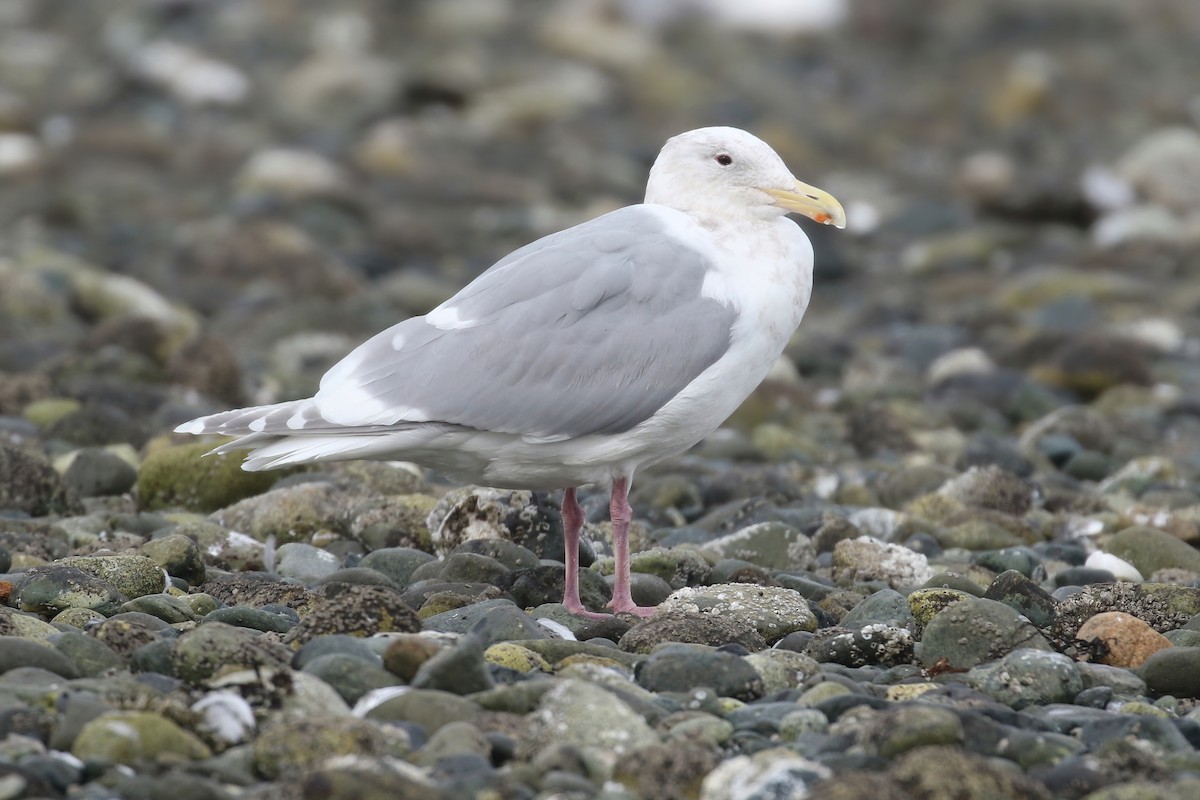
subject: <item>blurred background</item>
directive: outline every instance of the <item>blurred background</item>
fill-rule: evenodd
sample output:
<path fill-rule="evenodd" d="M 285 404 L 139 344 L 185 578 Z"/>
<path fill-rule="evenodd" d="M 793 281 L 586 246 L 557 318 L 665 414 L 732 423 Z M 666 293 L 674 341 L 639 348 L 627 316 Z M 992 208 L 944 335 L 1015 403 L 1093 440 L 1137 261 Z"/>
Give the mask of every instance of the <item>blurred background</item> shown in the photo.
<path fill-rule="evenodd" d="M 325 369 L 366 336 L 441 301 L 512 248 L 642 197 L 647 169 L 667 136 L 703 125 L 739 125 L 770 142 L 799 177 L 839 196 L 850 216 L 844 233 L 807 225 L 818 250 L 817 285 L 809 314 L 774 379 L 738 413 L 745 452 L 834 463 L 844 456 L 919 449 L 960 465 L 1017 458 L 1012 435 L 1063 406 L 1087 405 L 1114 427 L 1102 442 L 1074 430 L 1056 465 L 1085 450 L 1100 455 L 1073 477 L 1099 479 L 1136 454 L 1170 454 L 1177 469 L 1200 470 L 1200 8 L 1194 0 L 737 0 L 341 0 L 139 0 L 0 0 L 0 420 L 10 436 L 41 436 L 69 447 L 145 441 L 197 412 L 308 395 Z"/>

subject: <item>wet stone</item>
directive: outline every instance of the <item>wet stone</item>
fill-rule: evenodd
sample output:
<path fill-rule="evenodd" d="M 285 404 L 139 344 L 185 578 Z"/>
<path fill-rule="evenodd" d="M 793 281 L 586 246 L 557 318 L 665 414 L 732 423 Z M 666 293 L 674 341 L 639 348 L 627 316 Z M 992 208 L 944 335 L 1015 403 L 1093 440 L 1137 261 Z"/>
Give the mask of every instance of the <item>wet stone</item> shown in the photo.
<path fill-rule="evenodd" d="M 979 553 L 972 558 L 974 563 L 992 570 L 997 573 L 1013 570 L 1028 578 L 1035 579 L 1044 576 L 1045 571 L 1037 554 L 1027 547 L 1016 547 L 987 552 Z"/>
<path fill-rule="evenodd" d="M 437 577 L 442 580 L 484 583 L 496 583 L 500 577 L 509 572 L 509 568 L 497 560 L 488 556 L 469 552 L 456 552 L 450 554 L 441 564 Z"/>
<path fill-rule="evenodd" d="M 99 716 L 85 726 L 72 746 L 72 754 L 85 761 L 133 764 L 144 759 L 151 759 L 161 756 L 176 756 L 191 760 L 207 758 L 211 755 L 210 749 L 197 737 L 160 714 L 140 711 L 113 711 Z"/>
<path fill-rule="evenodd" d="M 341 565 L 340 560 L 331 553 L 311 545 L 299 542 L 288 542 L 279 546 L 276 551 L 276 570 L 280 575 L 298 580 L 305 583 L 312 583 L 327 577 L 337 571 Z"/>
<path fill-rule="evenodd" d="M 382 657 L 366 640 L 346 635 L 330 635 L 315 638 L 296 651 L 292 661 L 292 666 L 297 669 L 302 669 L 311 660 L 323 655 L 336 654 L 348 656 L 368 664 L 383 665 Z"/>
<path fill-rule="evenodd" d="M 53 468 L 45 459 L 24 450 L 0 443 L 0 508 L 21 511 L 34 516 L 42 516 L 52 513 L 69 513 L 82 511 L 78 498 Z"/>
<path fill-rule="evenodd" d="M 951 709 L 919 703 L 904 704 L 880 714 L 871 721 L 864 732 L 865 747 L 884 758 L 893 759 L 905 752 L 922 747 L 940 745 L 955 745 L 963 742 L 966 734 L 962 721 Z"/>
<path fill-rule="evenodd" d="M 715 558 L 738 558 L 767 569 L 809 569 L 813 564 L 816 552 L 811 540 L 793 527 L 779 522 L 765 522 L 750 526 L 710 541 L 702 546 L 702 550 L 713 554 Z"/>
<path fill-rule="evenodd" d="M 1169 533 L 1153 528 L 1137 526 L 1121 530 L 1109 539 L 1105 546 L 1106 551 L 1132 564 L 1145 577 L 1162 568 L 1180 568 L 1200 573 L 1200 552 Z"/>
<path fill-rule="evenodd" d="M 412 689 L 388 699 L 366 712 L 366 719 L 371 720 L 412 723 L 421 727 L 428 736 L 447 724 L 458 721 L 476 723 L 482 714 L 481 709 L 471 701 L 452 693 L 428 689 Z"/>
<path fill-rule="evenodd" d="M 450 633 L 465 633 L 473 630 L 488 643 L 514 639 L 545 638 L 549 635 L 532 617 L 505 598 L 480 602 L 425 618 L 425 629 Z"/>
<path fill-rule="evenodd" d="M 511 595 L 519 607 L 534 607 L 547 603 L 561 601 L 564 595 L 565 579 L 562 567 L 545 565 L 537 567 L 507 571 L 495 581 L 495 586 Z M 587 609 L 601 613 L 611 598 L 611 590 L 599 573 L 589 569 L 582 569 L 579 575 L 581 601 Z"/>
<path fill-rule="evenodd" d="M 631 572 L 657 576 L 675 589 L 687 586 L 699 586 L 711 583 L 712 565 L 703 554 L 687 549 L 668 549 L 657 547 L 631 554 Z"/>
<path fill-rule="evenodd" d="M 274 725 L 265 729 L 253 743 L 254 760 L 257 771 L 265 777 L 274 778 L 307 768 L 336 756 L 403 757 L 410 749 L 409 738 L 398 729 L 375 725 L 363 720 L 343 716 L 323 719 L 312 718 Z"/>
<path fill-rule="evenodd" d="M 452 551 L 451 556 L 460 553 L 475 554 L 493 559 L 511 570 L 539 566 L 540 558 L 530 550 L 515 543 L 502 539 L 473 539 L 464 542 Z"/>

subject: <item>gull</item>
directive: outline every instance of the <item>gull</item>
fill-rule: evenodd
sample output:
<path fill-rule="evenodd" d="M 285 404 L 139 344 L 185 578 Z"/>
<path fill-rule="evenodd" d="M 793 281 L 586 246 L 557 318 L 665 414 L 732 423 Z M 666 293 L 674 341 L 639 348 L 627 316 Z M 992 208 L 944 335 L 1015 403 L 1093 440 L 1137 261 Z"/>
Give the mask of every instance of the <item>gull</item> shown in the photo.
<path fill-rule="evenodd" d="M 616 567 L 610 611 L 650 617 L 656 609 L 636 605 L 631 597 L 628 534 L 633 512 L 627 498 L 635 471 L 687 450 L 718 428 L 765 377 L 802 320 L 812 291 L 813 251 L 809 238 L 786 214 L 795 213 L 844 228 L 845 210 L 830 194 L 796 179 L 770 145 L 736 127 L 706 127 L 668 139 L 650 170 L 645 199 L 530 243 L 505 257 L 428 314 L 400 322 L 364 342 L 329 370 L 312 398 L 222 412 L 180 424 L 176 432 L 237 436 L 212 452 L 251 451 L 242 467 L 251 471 L 335 460 L 376 459 L 413 461 L 463 481 L 513 489 L 561 490 L 566 559 L 564 605 L 573 614 L 595 617 L 580 601 L 578 548 L 585 515 L 575 492 L 584 485 L 607 486 Z"/>

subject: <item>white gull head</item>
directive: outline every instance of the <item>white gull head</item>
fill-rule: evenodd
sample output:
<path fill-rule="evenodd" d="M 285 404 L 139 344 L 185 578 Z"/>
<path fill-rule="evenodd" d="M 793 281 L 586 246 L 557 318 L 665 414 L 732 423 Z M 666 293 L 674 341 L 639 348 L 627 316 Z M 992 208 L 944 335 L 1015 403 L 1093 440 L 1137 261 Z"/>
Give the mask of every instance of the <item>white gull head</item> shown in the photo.
<path fill-rule="evenodd" d="M 667 206 L 705 220 L 716 220 L 726 224 L 756 220 L 773 221 L 788 213 L 799 213 L 823 223 L 845 227 L 845 214 L 839 202 L 826 192 L 797 180 L 774 150 L 762 140 L 743 130 L 729 127 L 706 127 L 677 135 L 666 142 L 650 171 L 645 202 Z"/>

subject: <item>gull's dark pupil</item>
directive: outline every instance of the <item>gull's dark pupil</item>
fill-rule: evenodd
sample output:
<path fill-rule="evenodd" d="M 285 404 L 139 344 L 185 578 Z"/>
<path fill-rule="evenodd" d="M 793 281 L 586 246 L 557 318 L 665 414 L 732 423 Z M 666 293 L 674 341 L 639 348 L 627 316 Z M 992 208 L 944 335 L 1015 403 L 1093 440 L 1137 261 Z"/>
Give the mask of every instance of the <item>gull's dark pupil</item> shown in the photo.
<path fill-rule="evenodd" d="M 732 164 L 733 160 L 731 156 L 723 153 L 716 156 L 715 159 L 717 163 L 723 166 L 727 166 Z"/>

